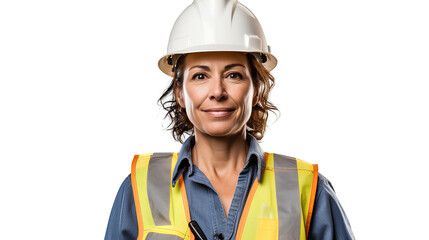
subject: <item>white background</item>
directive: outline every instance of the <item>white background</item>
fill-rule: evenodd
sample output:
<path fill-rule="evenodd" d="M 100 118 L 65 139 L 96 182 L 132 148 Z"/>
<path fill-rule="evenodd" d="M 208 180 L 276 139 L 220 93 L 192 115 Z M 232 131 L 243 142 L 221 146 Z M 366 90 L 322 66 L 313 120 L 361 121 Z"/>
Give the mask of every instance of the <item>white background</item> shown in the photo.
<path fill-rule="evenodd" d="M 0 2 L 0 129 L 1 239 L 103 239 L 113 201 L 120 184 L 129 173 L 133 154 L 160 151 L 178 151 L 180 146 L 163 127 L 163 112 L 155 102 L 171 80 L 157 69 L 157 61 L 166 51 L 168 36 L 175 19 L 191 1 L 103 1 L 89 0 L 59 1 L 5 1 Z M 272 121 L 262 144 L 265 151 L 281 153 L 319 164 L 320 171 L 332 182 L 358 239 L 425 239 L 428 210 L 427 190 L 429 131 L 428 95 L 429 67 L 429 9 L 427 1 L 407 0 L 316 1 L 242 0 L 260 20 L 273 53 L 280 61 L 273 73 L 278 83 L 270 96 L 283 114 L 276 122 Z"/>

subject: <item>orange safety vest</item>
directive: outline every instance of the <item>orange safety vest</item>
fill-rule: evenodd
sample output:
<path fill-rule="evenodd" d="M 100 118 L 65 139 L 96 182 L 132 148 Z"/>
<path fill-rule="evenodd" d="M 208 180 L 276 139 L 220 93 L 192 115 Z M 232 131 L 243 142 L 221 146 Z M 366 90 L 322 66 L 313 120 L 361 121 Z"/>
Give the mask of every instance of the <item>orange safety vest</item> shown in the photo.
<path fill-rule="evenodd" d="M 262 178 L 259 183 L 256 178 L 249 193 L 237 230 L 236 239 L 262 239 L 266 240 L 275 239 L 306 240 L 310 225 L 317 185 L 318 173 L 318 166 L 310 164 L 298 159 L 277 154 L 265 153 L 265 159 L 266 163 Z M 138 240 L 163 239 L 195 239 L 189 229 L 188 224 L 191 221 L 183 176 L 179 178 L 178 183 L 172 188 L 172 174 L 178 158 L 178 153 L 152 153 L 135 156 L 132 165 L 131 177 L 139 230 Z"/>

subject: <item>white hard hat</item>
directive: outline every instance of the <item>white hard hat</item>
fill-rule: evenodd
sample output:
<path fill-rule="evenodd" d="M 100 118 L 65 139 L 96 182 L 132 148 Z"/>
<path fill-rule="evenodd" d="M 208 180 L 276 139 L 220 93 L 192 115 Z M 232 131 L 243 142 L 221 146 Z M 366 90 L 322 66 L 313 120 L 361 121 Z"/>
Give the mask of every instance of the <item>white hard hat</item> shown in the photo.
<path fill-rule="evenodd" d="M 253 53 L 268 71 L 274 69 L 277 64 L 277 60 L 270 52 L 270 48 L 267 44 L 263 30 L 255 15 L 247 8 L 236 0 L 194 0 L 192 4 L 187 7 L 177 19 L 170 34 L 167 51 L 167 54 L 159 60 L 158 65 L 161 71 L 170 76 L 174 76 L 174 68 L 179 55 L 188 53 L 224 51 L 243 52 Z"/>

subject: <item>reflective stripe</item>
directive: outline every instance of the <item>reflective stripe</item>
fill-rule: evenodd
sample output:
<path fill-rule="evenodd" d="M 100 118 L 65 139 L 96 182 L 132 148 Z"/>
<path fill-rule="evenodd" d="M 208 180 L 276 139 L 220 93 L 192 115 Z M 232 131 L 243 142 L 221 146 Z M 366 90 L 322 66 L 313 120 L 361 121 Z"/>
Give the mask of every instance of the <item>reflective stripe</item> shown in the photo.
<path fill-rule="evenodd" d="M 183 238 L 178 237 L 178 236 L 162 234 L 151 232 L 149 233 L 148 233 L 145 239 L 146 240 L 183 240 Z"/>
<path fill-rule="evenodd" d="M 179 232 L 183 233 L 180 236 L 187 240 L 192 239 L 190 236 L 190 230 L 188 227 L 188 222 L 190 222 L 189 214 L 189 210 L 184 183 L 183 182 L 183 175 L 181 175 L 179 179 L 174 188 L 171 188 L 170 197 L 170 214 L 171 224 L 176 227 Z M 178 158 L 178 153 L 173 153 L 173 157 L 171 163 L 171 180 L 172 178 L 173 172 L 177 162 Z M 181 193 L 185 193 L 184 195 Z"/>
<path fill-rule="evenodd" d="M 301 209 L 299 187 L 296 159 L 278 154 L 274 154 L 274 165 L 275 179 L 278 215 L 278 225 L 279 223 L 278 232 L 278 239 L 285 239 L 300 240 L 301 215 Z"/>
<path fill-rule="evenodd" d="M 253 183 L 244 207 L 239 223 L 237 230 L 236 239 L 242 239 L 243 232 L 246 221 L 251 205 L 251 204 L 253 201 L 254 196 L 258 187 L 259 183 L 256 178 Z"/>
<path fill-rule="evenodd" d="M 313 176 L 312 183 L 311 192 L 308 210 L 308 215 L 306 219 L 306 236 L 307 238 L 308 234 L 310 226 L 313 210 L 316 193 L 317 188 L 318 176 L 318 166 L 319 165 L 315 164 L 313 166 Z"/>
<path fill-rule="evenodd" d="M 309 163 L 303 161 L 299 159 L 296 159 L 298 171 L 298 176 L 300 189 L 301 203 L 302 215 L 301 222 L 302 220 L 301 229 L 301 239 L 305 239 L 308 234 L 311 221 L 311 219 L 314 202 L 317 186 L 318 172 L 318 168 L 317 164 L 313 165 Z"/>
<path fill-rule="evenodd" d="M 149 229 L 154 226 L 153 218 L 152 217 L 151 212 L 146 209 L 150 209 L 147 193 L 147 173 L 150 157 L 152 153 L 147 154 L 137 155 L 134 158 L 131 171 L 133 192 L 134 198 L 136 202 L 136 208 L 138 221 L 139 231 L 138 240 L 144 239 L 144 228 Z"/>
<path fill-rule="evenodd" d="M 179 181 L 179 185 L 181 193 L 183 210 L 184 210 L 184 213 L 181 214 L 181 216 L 185 215 L 185 219 L 182 218 L 181 224 L 184 224 L 184 227 L 182 228 L 186 229 L 185 234 L 185 238 L 183 239 L 191 240 L 195 240 L 195 236 L 194 235 L 190 230 L 188 226 L 188 223 L 191 222 L 189 207 L 187 197 L 186 190 L 183 178 L 183 175 L 181 175 L 178 181 Z"/>
<path fill-rule="evenodd" d="M 156 226 L 171 225 L 170 220 L 169 214 L 170 206 L 170 188 L 171 182 L 169 177 L 167 177 L 171 171 L 171 163 L 172 153 L 155 153 L 151 156 L 148 168 L 147 189 L 148 197 L 151 211 L 154 222 Z"/>

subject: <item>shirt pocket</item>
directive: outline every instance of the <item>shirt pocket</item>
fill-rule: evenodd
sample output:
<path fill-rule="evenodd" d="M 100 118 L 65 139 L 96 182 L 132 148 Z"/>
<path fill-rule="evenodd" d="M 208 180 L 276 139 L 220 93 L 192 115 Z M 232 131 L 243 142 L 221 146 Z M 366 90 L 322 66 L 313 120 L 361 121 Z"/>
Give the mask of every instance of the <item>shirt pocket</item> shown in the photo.
<path fill-rule="evenodd" d="M 256 239 L 260 240 L 272 240 L 277 239 L 278 231 L 278 221 L 279 220 L 275 219 L 258 218 L 257 225 L 257 234 Z"/>

